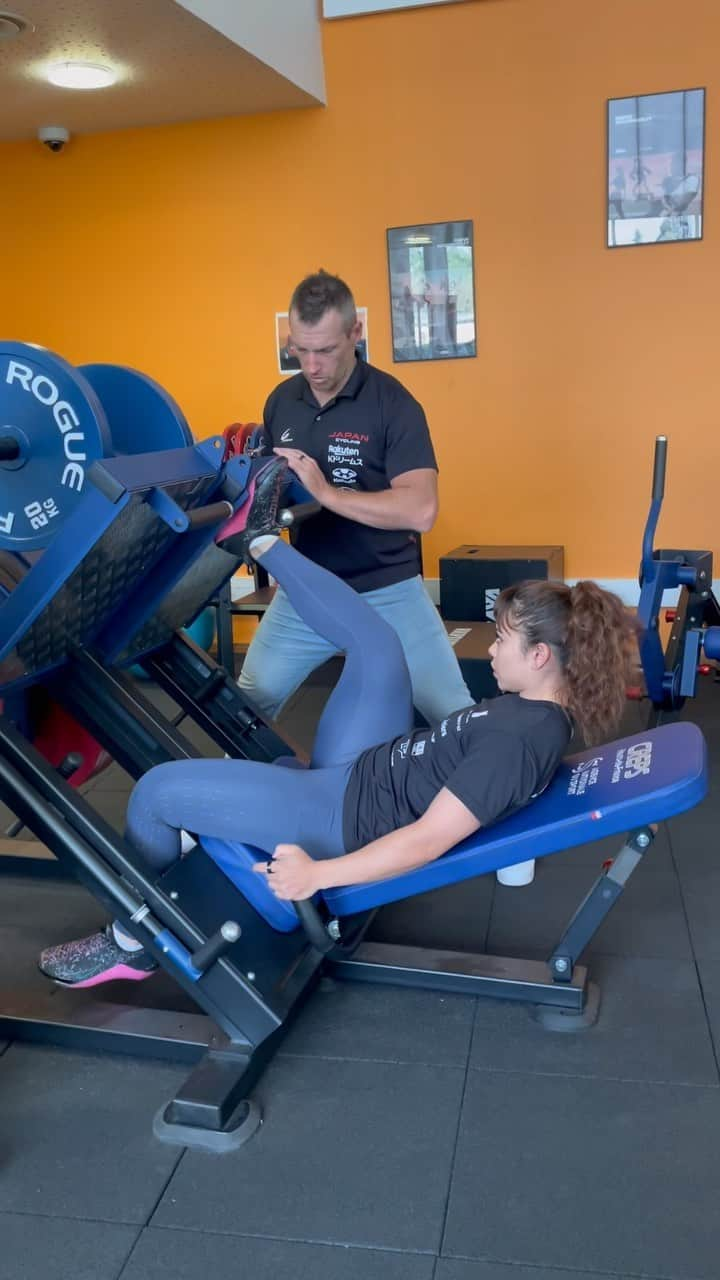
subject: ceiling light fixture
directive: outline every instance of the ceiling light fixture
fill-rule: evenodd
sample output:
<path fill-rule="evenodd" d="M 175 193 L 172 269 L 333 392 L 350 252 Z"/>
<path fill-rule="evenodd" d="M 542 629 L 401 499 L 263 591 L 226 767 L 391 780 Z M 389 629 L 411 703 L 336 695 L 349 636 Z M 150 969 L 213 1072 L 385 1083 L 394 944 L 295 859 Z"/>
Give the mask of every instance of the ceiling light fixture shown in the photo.
<path fill-rule="evenodd" d="M 56 86 L 73 89 L 96 89 L 106 87 L 114 83 L 117 78 L 117 73 L 111 68 L 105 65 L 82 62 L 65 61 L 52 64 L 47 70 L 47 79 Z"/>
<path fill-rule="evenodd" d="M 19 15 L 5 11 L 0 11 L 0 39 L 13 39 L 20 35 L 27 29 L 29 25 L 28 21 Z"/>

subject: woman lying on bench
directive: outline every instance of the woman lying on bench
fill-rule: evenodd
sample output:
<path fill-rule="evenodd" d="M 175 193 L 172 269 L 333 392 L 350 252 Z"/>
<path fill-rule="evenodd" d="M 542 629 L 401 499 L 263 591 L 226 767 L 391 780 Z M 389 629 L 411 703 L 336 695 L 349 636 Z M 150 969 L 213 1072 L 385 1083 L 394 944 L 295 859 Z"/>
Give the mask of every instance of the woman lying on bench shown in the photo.
<path fill-rule="evenodd" d="M 127 811 L 127 839 L 159 873 L 180 856 L 182 830 L 259 847 L 273 857 L 256 865 L 278 898 L 301 900 L 323 889 L 393 877 L 438 858 L 466 836 L 526 805 L 549 784 L 576 727 L 589 744 L 607 739 L 623 712 L 633 623 L 619 598 L 586 581 L 573 587 L 537 580 L 502 591 L 495 609 L 497 636 L 490 649 L 493 672 L 503 695 L 460 710 L 432 728 L 414 730 L 411 685 L 401 643 L 395 631 L 351 587 L 303 557 L 275 535 L 277 507 L 286 461 L 273 457 L 256 474 L 249 499 L 220 532 L 216 541 L 234 555 L 257 560 L 281 585 L 305 622 L 346 654 L 343 673 L 320 718 L 309 770 L 227 759 L 187 760 L 153 767 L 134 787 Z M 39 961 L 44 974 L 66 985 L 83 987 L 118 978 L 144 979 L 156 968 L 153 958 L 116 923 L 93 936 L 44 950 Z"/>

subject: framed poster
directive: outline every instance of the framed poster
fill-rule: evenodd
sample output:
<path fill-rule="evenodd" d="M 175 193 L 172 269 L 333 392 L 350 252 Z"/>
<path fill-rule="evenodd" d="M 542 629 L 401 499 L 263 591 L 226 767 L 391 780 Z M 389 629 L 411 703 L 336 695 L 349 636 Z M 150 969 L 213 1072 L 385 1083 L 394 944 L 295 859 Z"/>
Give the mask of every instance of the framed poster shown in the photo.
<path fill-rule="evenodd" d="M 473 263 L 473 223 L 468 220 L 389 229 L 387 233 L 393 351 L 393 361 L 400 362 L 470 357 L 476 355 L 475 309 Z"/>
<path fill-rule="evenodd" d="M 608 168 L 607 245 L 613 247 L 672 241 L 701 239 L 703 230 L 703 191 L 705 90 L 701 88 L 609 100 L 608 105 Z"/>
<path fill-rule="evenodd" d="M 432 5 L 449 3 L 453 0 L 323 0 L 323 18 L 328 19 L 413 8 L 428 7 Z M 454 2 L 462 2 L 462 0 L 454 0 Z"/>
<path fill-rule="evenodd" d="M 280 373 L 284 375 L 291 375 L 300 371 L 300 363 L 293 351 L 289 333 L 289 318 L 288 313 L 275 313 L 275 320 L 277 361 Z M 366 307 L 357 307 L 356 313 L 362 327 L 360 337 L 356 344 L 356 352 L 363 360 L 368 361 L 368 313 Z"/>

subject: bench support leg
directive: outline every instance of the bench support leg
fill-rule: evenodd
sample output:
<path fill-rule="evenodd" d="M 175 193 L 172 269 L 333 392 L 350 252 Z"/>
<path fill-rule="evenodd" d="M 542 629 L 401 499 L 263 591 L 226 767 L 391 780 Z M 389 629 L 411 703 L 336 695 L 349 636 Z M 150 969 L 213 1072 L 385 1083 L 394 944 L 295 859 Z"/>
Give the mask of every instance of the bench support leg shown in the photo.
<path fill-rule="evenodd" d="M 655 828 L 645 826 L 629 834 L 620 852 L 610 865 L 605 867 L 593 886 L 572 917 L 550 958 L 549 965 L 554 980 L 561 983 L 571 982 L 576 961 L 585 949 L 622 893 L 629 878 L 655 839 Z"/>

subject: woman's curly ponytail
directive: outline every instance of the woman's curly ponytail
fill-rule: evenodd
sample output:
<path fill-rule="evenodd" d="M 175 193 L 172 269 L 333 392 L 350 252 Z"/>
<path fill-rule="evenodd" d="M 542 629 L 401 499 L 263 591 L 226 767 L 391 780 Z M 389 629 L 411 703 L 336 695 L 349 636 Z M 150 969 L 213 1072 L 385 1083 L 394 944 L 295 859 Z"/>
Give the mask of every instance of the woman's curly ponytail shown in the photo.
<path fill-rule="evenodd" d="M 634 620 L 618 596 L 604 590 L 592 581 L 579 581 L 570 591 L 570 612 L 566 644 L 567 654 L 565 671 L 568 688 L 568 701 L 589 745 L 602 741 L 616 728 L 623 714 L 637 629 Z"/>
<path fill-rule="evenodd" d="M 524 582 L 503 591 L 496 602 L 495 619 L 497 627 L 507 625 L 522 632 L 526 647 L 545 642 L 554 652 L 563 676 L 563 699 L 588 746 L 604 741 L 617 727 L 623 714 L 637 625 L 619 597 L 586 580 L 571 588 L 561 583 L 542 581 Z"/>

